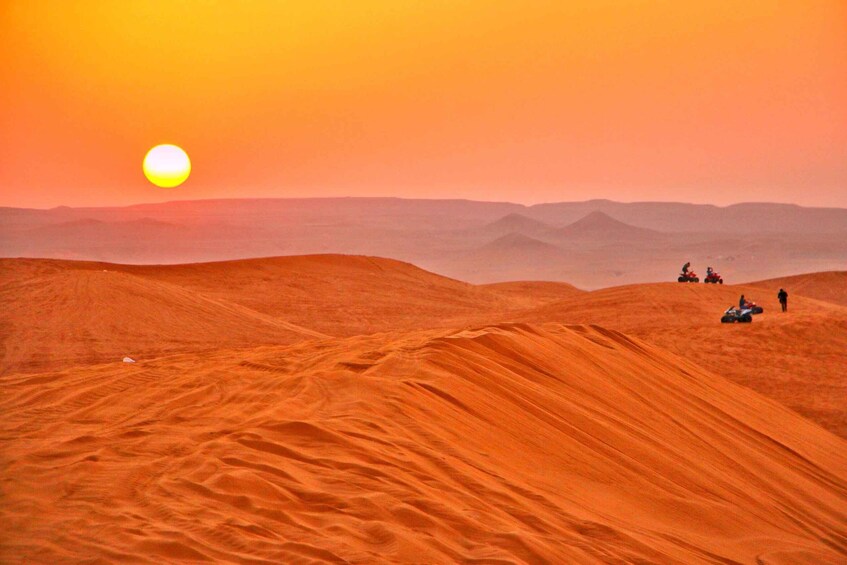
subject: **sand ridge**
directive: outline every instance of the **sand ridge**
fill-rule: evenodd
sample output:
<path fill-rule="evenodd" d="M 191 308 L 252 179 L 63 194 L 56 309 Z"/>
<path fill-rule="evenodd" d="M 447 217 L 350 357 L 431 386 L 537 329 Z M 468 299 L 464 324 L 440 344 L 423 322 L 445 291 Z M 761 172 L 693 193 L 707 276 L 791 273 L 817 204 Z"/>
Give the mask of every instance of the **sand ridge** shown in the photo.
<path fill-rule="evenodd" d="M 0 264 L 0 326 L 3 330 L 0 374 L 89 364 L 119 359 L 126 355 L 153 357 L 186 350 L 212 350 L 224 346 L 246 346 L 258 343 L 291 343 L 295 341 L 325 337 L 322 333 L 293 324 L 283 319 L 262 314 L 226 300 L 207 296 L 177 285 L 137 277 L 105 264 L 88 264 L 83 269 L 73 262 L 7 261 Z"/>
<path fill-rule="evenodd" d="M 320 255 L 172 266 L 139 266 L 45 260 L 0 260 L 0 324 L 6 373 L 0 376 L 0 520 L 13 535 L 0 539 L 0 561 L 73 562 L 81 561 L 310 563 L 314 562 L 647 563 L 842 563 L 847 556 L 847 448 L 843 434 L 846 418 L 841 368 L 847 360 L 847 307 L 792 293 L 790 314 L 779 314 L 772 281 L 741 286 L 642 284 L 585 292 L 563 283 L 525 282 L 472 285 L 430 273 L 406 263 L 375 258 Z M 767 309 L 749 326 L 720 325 L 719 314 L 743 292 Z M 128 344 L 144 353 L 134 365 L 118 361 Z"/>
<path fill-rule="evenodd" d="M 779 287 L 766 282 L 750 285 L 719 285 L 660 283 L 612 287 L 551 303 L 513 316 L 514 321 L 578 324 L 590 323 L 625 332 L 692 360 L 707 369 L 775 399 L 847 438 L 847 412 L 842 399 L 847 397 L 847 385 L 842 376 L 847 362 L 847 308 L 793 293 L 790 300 L 790 313 L 782 314 L 776 297 Z M 749 326 L 723 325 L 718 322 L 724 308 L 737 303 L 741 293 L 766 308 Z"/>
<path fill-rule="evenodd" d="M 847 555 L 847 443 L 779 405 L 653 346 L 617 332 L 589 326 L 498 324 L 466 329 L 390 333 L 201 355 L 183 354 L 130 365 L 113 364 L 6 378 L 0 409 L 0 433 L 4 446 L 2 521 L 10 526 L 0 550 L 4 560 L 25 556 L 38 561 L 104 559 L 116 561 L 345 562 L 687 562 L 838 563 Z"/>
<path fill-rule="evenodd" d="M 168 353 L 291 343 L 327 335 L 348 336 L 398 330 L 459 327 L 486 322 L 515 321 L 597 324 L 636 335 L 780 401 L 847 438 L 847 408 L 838 400 L 847 394 L 840 369 L 847 361 L 847 310 L 837 304 L 810 299 L 792 290 L 790 316 L 778 315 L 777 284 L 768 281 L 746 285 L 690 285 L 675 283 L 636 284 L 585 293 L 565 283 L 521 282 L 473 285 L 434 274 L 400 261 L 358 256 L 317 255 L 164 266 L 139 266 L 53 260 L 0 260 L 0 298 L 7 307 L 0 311 L 0 373 L 47 370 L 115 360 L 127 355 L 145 359 Z M 767 309 L 750 327 L 728 327 L 718 324 L 719 315 L 743 293 Z M 834 294 L 841 291 L 825 274 L 812 274 L 801 280 L 815 281 L 821 278 Z M 43 305 L 33 314 L 32 304 Z"/>
<path fill-rule="evenodd" d="M 843 306 L 847 306 L 847 271 L 831 271 L 798 275 L 748 283 L 749 285 L 768 289 L 782 288 L 791 289 L 789 299 L 791 303 L 791 295 L 795 294 L 829 302 Z"/>

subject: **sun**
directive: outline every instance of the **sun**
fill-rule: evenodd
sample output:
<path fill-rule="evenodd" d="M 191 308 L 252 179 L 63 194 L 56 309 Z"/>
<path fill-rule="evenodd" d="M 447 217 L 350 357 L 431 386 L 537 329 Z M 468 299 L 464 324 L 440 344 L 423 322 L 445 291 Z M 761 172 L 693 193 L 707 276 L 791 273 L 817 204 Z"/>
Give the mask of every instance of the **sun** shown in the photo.
<path fill-rule="evenodd" d="M 164 188 L 172 188 L 180 185 L 187 179 L 191 171 L 191 163 L 187 154 L 182 148 L 171 144 L 161 144 L 150 149 L 143 160 L 143 171 L 148 180 L 155 185 Z"/>

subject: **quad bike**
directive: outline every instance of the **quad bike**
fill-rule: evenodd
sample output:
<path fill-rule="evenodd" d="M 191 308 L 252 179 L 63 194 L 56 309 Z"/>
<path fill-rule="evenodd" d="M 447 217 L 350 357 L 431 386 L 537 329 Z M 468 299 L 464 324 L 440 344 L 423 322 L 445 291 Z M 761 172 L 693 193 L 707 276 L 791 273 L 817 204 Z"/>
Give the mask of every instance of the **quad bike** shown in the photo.
<path fill-rule="evenodd" d="M 688 271 L 687 273 L 681 273 L 678 278 L 678 282 L 684 283 L 689 282 L 698 283 L 699 279 L 696 274 L 692 271 Z"/>
<path fill-rule="evenodd" d="M 749 310 L 751 314 L 760 314 L 764 312 L 763 307 L 759 306 L 754 302 L 747 300 L 744 304 L 744 309 Z"/>
<path fill-rule="evenodd" d="M 703 283 L 719 284 L 723 284 L 723 279 L 719 273 L 713 271 L 712 273 L 707 275 L 704 279 Z"/>
<path fill-rule="evenodd" d="M 747 309 L 739 309 L 731 305 L 724 313 L 721 319 L 721 323 L 752 323 L 752 312 Z"/>

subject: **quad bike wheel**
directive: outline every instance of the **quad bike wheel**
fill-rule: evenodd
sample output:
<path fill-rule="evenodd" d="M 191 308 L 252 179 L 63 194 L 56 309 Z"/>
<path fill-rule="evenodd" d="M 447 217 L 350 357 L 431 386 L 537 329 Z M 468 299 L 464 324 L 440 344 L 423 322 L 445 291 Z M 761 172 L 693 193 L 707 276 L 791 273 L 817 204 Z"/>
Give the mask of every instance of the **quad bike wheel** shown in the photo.
<path fill-rule="evenodd" d="M 746 314 L 739 319 L 739 322 L 744 323 L 751 323 L 752 321 L 752 317 L 750 314 Z"/>
<path fill-rule="evenodd" d="M 680 276 L 679 278 L 678 276 L 678 282 L 682 283 L 685 282 L 686 282 L 686 280 L 685 278 Z"/>
<path fill-rule="evenodd" d="M 734 323 L 735 319 L 733 317 L 729 316 L 723 316 L 721 319 L 721 323 L 728 324 Z"/>
<path fill-rule="evenodd" d="M 719 284 L 723 284 L 723 280 L 721 279 L 719 279 L 718 282 Z"/>

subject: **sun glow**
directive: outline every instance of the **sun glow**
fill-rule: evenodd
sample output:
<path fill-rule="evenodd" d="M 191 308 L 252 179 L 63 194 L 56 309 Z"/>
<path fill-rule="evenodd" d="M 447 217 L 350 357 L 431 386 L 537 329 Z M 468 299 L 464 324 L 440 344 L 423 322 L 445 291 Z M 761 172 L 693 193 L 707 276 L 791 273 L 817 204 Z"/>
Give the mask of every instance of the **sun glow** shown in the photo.
<path fill-rule="evenodd" d="M 143 162 L 143 171 L 148 180 L 155 185 L 164 188 L 172 188 L 180 185 L 187 179 L 191 171 L 191 163 L 186 152 L 178 146 L 170 144 L 163 144 L 153 147 L 146 155 Z"/>

